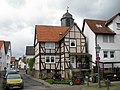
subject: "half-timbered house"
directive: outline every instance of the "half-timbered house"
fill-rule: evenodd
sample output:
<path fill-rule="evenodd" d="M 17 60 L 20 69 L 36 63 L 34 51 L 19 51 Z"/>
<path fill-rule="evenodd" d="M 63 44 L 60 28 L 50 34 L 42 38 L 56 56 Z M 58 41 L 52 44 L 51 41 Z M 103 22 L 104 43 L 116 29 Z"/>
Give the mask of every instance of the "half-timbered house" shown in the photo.
<path fill-rule="evenodd" d="M 40 25 L 36 25 L 35 28 L 34 46 L 35 48 L 35 73 L 37 77 L 51 76 L 56 72 L 60 73 L 63 78 L 66 77 L 71 77 L 72 75 L 72 71 L 79 71 L 85 69 L 89 69 L 90 66 L 89 61 L 90 56 L 87 52 L 86 42 L 86 38 L 76 23 L 74 23 L 74 19 L 73 19 L 71 14 L 68 11 L 65 13 L 61 19 L 61 26 L 54 26 Z"/>

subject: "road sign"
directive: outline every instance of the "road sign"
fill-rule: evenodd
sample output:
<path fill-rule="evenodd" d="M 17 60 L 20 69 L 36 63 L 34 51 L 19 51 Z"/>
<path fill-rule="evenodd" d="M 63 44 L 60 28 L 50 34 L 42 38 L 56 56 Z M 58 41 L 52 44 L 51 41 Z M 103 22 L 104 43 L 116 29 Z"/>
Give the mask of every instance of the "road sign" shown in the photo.
<path fill-rule="evenodd" d="M 96 61 L 99 61 L 100 59 L 100 57 L 98 55 L 96 58 Z"/>

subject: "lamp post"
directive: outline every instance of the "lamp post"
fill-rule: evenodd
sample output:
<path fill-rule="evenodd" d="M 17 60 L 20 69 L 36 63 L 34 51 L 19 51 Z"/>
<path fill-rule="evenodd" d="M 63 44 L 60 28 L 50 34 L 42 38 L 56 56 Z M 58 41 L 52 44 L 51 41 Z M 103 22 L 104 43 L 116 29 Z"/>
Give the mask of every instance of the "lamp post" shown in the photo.
<path fill-rule="evenodd" d="M 100 77 L 100 73 L 99 62 L 100 58 L 99 55 L 101 47 L 100 47 L 98 43 L 96 47 L 95 46 L 96 52 L 96 58 L 98 69 L 98 87 L 101 88 Z"/>

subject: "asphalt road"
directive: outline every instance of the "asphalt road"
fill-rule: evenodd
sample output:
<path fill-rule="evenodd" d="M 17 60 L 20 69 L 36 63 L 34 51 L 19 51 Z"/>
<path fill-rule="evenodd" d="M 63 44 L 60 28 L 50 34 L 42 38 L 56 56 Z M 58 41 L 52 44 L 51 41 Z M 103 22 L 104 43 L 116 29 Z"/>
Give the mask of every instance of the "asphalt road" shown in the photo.
<path fill-rule="evenodd" d="M 47 86 L 46 86 L 40 82 L 34 80 L 30 78 L 23 73 L 20 72 L 23 78 L 24 82 L 24 89 L 22 90 L 50 90 L 52 88 Z M 0 78 L 0 90 L 4 90 L 2 88 L 2 78 Z M 17 88 L 16 90 L 18 90 Z"/>
<path fill-rule="evenodd" d="M 57 85 L 59 86 L 56 85 L 52 86 L 52 87 L 44 85 L 44 84 L 31 78 L 24 73 L 26 72 L 20 72 L 23 78 L 24 82 L 24 89 L 20 89 L 23 90 L 84 90 L 79 87 L 77 87 L 77 88 L 72 86 L 70 87 L 71 86 L 67 87 L 69 86 L 59 85 L 61 86 Z M 4 90 L 2 88 L 2 78 L 0 78 L 0 90 Z M 18 90 L 17 88 L 16 90 Z M 14 90 L 15 90 L 15 89 L 14 88 Z"/>

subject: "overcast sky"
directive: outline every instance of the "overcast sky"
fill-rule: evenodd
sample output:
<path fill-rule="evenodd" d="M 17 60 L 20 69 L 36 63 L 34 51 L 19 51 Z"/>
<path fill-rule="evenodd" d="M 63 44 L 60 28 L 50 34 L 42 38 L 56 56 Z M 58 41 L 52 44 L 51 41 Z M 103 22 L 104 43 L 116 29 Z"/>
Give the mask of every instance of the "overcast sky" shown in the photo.
<path fill-rule="evenodd" d="M 0 0 L 0 39 L 3 40 L 11 41 L 12 47 L 12 54 L 17 58 L 24 55 L 25 53 L 25 47 L 31 45 L 33 45 L 34 37 L 35 25 L 56 25 L 60 26 L 60 20 L 63 14 L 66 13 L 67 6 L 69 7 L 69 11 L 73 16 L 73 17 L 80 28 L 82 28 L 83 19 L 103 19 L 107 20 L 113 16 L 114 15 L 120 12 L 120 0 Z"/>

